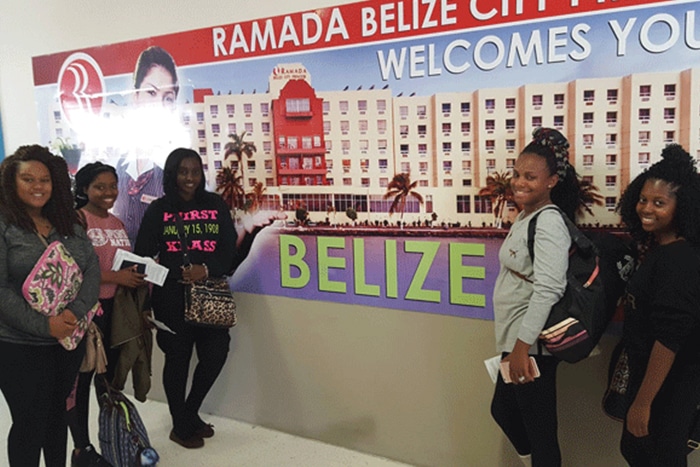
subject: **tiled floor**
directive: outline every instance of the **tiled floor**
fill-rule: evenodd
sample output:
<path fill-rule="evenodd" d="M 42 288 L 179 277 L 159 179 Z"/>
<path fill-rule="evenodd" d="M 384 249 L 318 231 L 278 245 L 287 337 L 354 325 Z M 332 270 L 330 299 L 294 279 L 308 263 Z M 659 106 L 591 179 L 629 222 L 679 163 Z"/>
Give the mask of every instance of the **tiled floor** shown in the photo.
<path fill-rule="evenodd" d="M 159 465 L 164 467 L 231 466 L 277 467 L 290 466 L 319 467 L 354 466 L 383 467 L 402 467 L 407 465 L 401 463 L 303 438 L 232 420 L 213 416 L 206 417 L 207 421 L 215 426 L 216 436 L 207 440 L 203 448 L 190 450 L 183 448 L 169 440 L 170 420 L 166 403 L 148 401 L 143 404 L 137 403 L 137 408 L 148 430 L 152 445 L 159 453 L 161 460 Z M 6 440 L 10 424 L 9 410 L 0 394 L 0 466 L 7 465 Z M 91 436 L 93 444 L 97 445 L 97 413 L 94 405 L 91 409 Z M 69 435 L 69 445 L 73 444 Z"/>

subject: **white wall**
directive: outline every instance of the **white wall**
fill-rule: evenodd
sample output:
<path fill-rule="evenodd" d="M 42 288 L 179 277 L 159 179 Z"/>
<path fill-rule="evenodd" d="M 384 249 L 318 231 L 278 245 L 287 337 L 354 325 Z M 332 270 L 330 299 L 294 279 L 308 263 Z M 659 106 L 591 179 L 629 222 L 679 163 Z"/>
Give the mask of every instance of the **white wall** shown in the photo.
<path fill-rule="evenodd" d="M 337 304 L 238 294 L 240 324 L 233 331 L 232 355 L 204 408 L 211 412 L 419 465 L 486 467 L 518 464 L 517 458 L 488 413 L 493 389 L 481 361 L 494 355 L 493 322 Z M 292 2 L 268 2 L 256 0 L 211 0 L 207 2 L 154 0 L 88 1 L 4 0 L 0 6 L 0 107 L 7 154 L 18 146 L 39 140 L 32 83 L 31 56 L 111 43 L 349 2 L 342 0 L 307 0 Z M 612 339 L 604 340 L 605 354 L 574 366 L 561 365 L 559 381 L 560 432 L 566 466 L 604 467 L 624 465 L 617 451 L 620 425 L 604 417 L 599 409 Z M 159 371 L 163 360 L 156 350 L 153 398 L 163 398 Z M 700 466 L 700 458 L 694 458 L 693 465 Z"/>

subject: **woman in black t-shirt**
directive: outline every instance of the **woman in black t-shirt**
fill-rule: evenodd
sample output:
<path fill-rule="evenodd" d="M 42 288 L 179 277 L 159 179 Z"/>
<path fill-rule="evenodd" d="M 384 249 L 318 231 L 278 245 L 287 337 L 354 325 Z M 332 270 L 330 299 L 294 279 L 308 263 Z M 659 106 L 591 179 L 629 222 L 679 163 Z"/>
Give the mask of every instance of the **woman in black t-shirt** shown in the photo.
<path fill-rule="evenodd" d="M 641 265 L 629 280 L 626 298 L 623 343 L 629 359 L 628 399 L 631 403 L 626 415 L 621 442 L 621 451 L 630 466 L 686 466 L 687 440 L 695 410 L 700 398 L 700 179 L 695 167 L 695 162 L 680 145 L 668 145 L 662 153 L 662 160 L 640 175 L 629 185 L 620 202 L 619 210 L 623 220 L 639 245 L 642 258 Z"/>

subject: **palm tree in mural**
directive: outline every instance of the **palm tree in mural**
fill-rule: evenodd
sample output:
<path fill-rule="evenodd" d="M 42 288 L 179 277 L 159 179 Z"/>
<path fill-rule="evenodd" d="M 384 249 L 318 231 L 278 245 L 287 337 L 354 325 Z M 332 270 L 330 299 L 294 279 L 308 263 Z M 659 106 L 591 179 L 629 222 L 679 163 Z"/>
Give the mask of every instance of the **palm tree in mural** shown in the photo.
<path fill-rule="evenodd" d="M 249 204 L 248 210 L 253 212 L 259 210 L 262 206 L 265 195 L 266 188 L 262 182 L 256 182 L 256 183 L 251 190 L 246 196 L 247 200 L 246 204 Z"/>
<path fill-rule="evenodd" d="M 485 196 L 491 198 L 496 227 L 500 229 L 508 202 L 513 200 L 513 193 L 510 185 L 511 177 L 509 172 L 496 172 L 492 175 L 489 175 L 486 180 L 486 186 L 479 191 L 479 196 Z"/>
<path fill-rule="evenodd" d="M 245 194 L 242 183 L 242 176 L 237 175 L 237 171 L 230 167 L 225 166 L 217 171 L 216 178 L 216 191 L 221 194 L 223 199 L 232 211 L 244 206 L 245 199 Z"/>
<path fill-rule="evenodd" d="M 592 216 L 594 215 L 591 206 L 595 205 L 600 206 L 604 205 L 604 197 L 599 192 L 599 188 L 588 179 L 584 178 L 579 178 L 579 199 L 580 203 L 576 212 L 577 216 L 581 216 L 586 213 Z"/>
<path fill-rule="evenodd" d="M 243 156 L 245 155 L 249 160 L 257 150 L 256 146 L 251 142 L 245 141 L 246 133 L 245 131 L 240 135 L 233 133 L 228 135 L 230 141 L 225 145 L 224 162 L 226 162 L 231 155 L 235 156 L 238 162 L 238 166 L 241 172 L 241 186 L 244 186 L 244 177 Z"/>
<path fill-rule="evenodd" d="M 394 198 L 389 211 L 390 216 L 395 212 L 399 212 L 402 221 L 407 198 L 410 196 L 416 199 L 422 205 L 424 201 L 422 195 L 414 190 L 418 184 L 418 181 L 411 182 L 410 173 L 399 173 L 401 174 L 396 174 L 388 185 L 387 190 L 383 197 L 385 199 Z"/>

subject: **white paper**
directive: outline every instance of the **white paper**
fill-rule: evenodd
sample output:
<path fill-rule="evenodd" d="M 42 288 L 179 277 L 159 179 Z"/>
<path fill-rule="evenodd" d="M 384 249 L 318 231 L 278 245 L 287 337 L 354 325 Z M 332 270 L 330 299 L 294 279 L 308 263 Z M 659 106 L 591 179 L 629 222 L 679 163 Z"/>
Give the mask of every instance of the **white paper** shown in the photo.
<path fill-rule="evenodd" d="M 118 271 L 123 268 L 121 266 L 124 261 L 140 263 L 145 265 L 145 280 L 160 286 L 164 283 L 168 273 L 168 268 L 157 263 L 151 258 L 139 256 L 125 250 L 117 249 L 112 266 L 112 271 Z"/>
<path fill-rule="evenodd" d="M 152 323 L 159 329 L 169 332 L 173 334 L 177 334 L 175 332 L 164 323 L 163 322 L 156 319 L 152 316 L 148 314 L 147 319 Z"/>
<path fill-rule="evenodd" d="M 497 356 L 484 360 L 484 362 L 486 369 L 494 384 L 497 382 L 498 377 L 500 369 L 501 355 L 497 355 Z"/>

